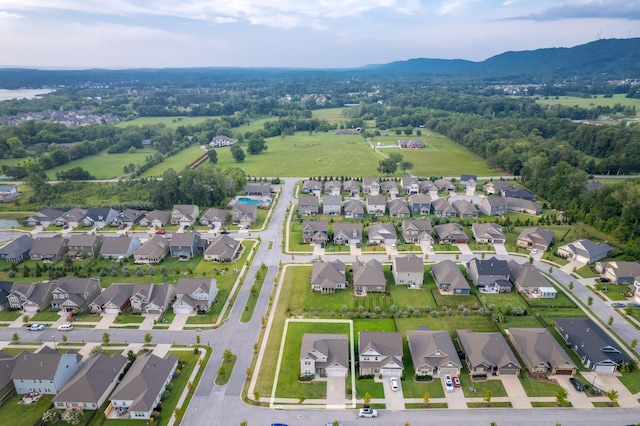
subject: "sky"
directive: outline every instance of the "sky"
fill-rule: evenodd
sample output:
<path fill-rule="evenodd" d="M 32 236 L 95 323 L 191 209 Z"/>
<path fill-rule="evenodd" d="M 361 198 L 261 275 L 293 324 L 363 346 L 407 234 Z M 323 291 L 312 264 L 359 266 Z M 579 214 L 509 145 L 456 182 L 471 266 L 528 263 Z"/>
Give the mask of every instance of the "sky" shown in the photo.
<path fill-rule="evenodd" d="M 570 47 L 603 38 L 640 37 L 640 1 L 636 0 L 0 0 L 0 67 L 24 67 L 81 69 L 88 68 L 251 67 L 349 68 L 421 57 L 481 61 L 499 53 L 553 47 Z"/>

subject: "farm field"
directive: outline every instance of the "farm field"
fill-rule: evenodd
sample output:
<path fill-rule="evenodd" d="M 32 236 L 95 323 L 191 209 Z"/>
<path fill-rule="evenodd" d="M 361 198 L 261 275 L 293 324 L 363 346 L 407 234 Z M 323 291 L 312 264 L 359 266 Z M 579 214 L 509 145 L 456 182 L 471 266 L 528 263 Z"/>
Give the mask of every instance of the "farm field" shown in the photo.
<path fill-rule="evenodd" d="M 199 116 L 195 117 L 175 116 L 169 116 L 165 117 L 139 117 L 133 120 L 125 121 L 115 124 L 116 127 L 121 127 L 138 126 L 151 125 L 164 124 L 166 127 L 174 129 L 181 125 L 185 126 L 189 125 L 200 124 L 208 119 L 221 118 L 217 116 Z"/>
<path fill-rule="evenodd" d="M 145 148 L 141 149 L 137 149 L 135 153 L 125 153 L 109 154 L 106 149 L 95 155 L 85 157 L 48 170 L 46 172 L 49 179 L 56 180 L 56 173 L 76 167 L 80 167 L 92 174 L 97 179 L 112 179 L 124 175 L 123 166 L 130 164 L 135 164 L 140 165 L 144 163 L 147 156 L 155 154 L 156 150 L 151 148 Z"/>
<path fill-rule="evenodd" d="M 592 108 L 595 106 L 608 106 L 612 107 L 616 104 L 620 104 L 623 106 L 635 106 L 637 110 L 637 115 L 640 111 L 640 99 L 626 98 L 624 94 L 616 94 L 611 98 L 604 98 L 603 95 L 597 95 L 597 98 L 583 98 L 577 97 L 561 96 L 556 99 L 555 97 L 548 97 L 548 99 L 541 98 L 536 100 L 537 103 L 544 105 L 554 105 L 558 104 L 568 106 L 572 106 L 576 105 L 583 108 Z"/>

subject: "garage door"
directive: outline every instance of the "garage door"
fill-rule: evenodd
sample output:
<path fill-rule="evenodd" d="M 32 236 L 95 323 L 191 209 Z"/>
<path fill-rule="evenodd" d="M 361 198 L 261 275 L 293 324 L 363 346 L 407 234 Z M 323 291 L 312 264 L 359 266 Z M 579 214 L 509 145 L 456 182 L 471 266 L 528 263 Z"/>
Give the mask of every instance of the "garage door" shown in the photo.
<path fill-rule="evenodd" d="M 401 375 L 401 371 L 395 370 L 385 369 L 381 371 L 382 377 L 400 377 Z"/>
<path fill-rule="evenodd" d="M 597 373 L 612 373 L 614 372 L 614 368 L 613 366 L 599 365 L 595 367 L 594 371 Z"/>
<path fill-rule="evenodd" d="M 518 369 L 516 368 L 503 368 L 501 369 L 500 370 L 500 375 L 516 375 L 518 371 Z"/>
<path fill-rule="evenodd" d="M 571 375 L 573 374 L 573 370 L 571 369 L 559 369 L 555 371 L 556 376 L 557 375 Z"/>
<path fill-rule="evenodd" d="M 110 314 L 117 315 L 119 312 L 118 308 L 106 308 L 104 311 L 105 314 Z"/>
<path fill-rule="evenodd" d="M 439 371 L 439 376 L 443 376 L 448 375 L 453 376 L 458 375 L 458 371 L 457 368 L 441 368 Z"/>

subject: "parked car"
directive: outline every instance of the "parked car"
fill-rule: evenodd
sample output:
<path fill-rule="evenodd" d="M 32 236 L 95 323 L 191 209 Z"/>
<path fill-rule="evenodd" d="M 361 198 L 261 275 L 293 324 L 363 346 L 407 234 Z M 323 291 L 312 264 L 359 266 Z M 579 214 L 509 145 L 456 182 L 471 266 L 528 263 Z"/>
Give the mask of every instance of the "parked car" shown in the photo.
<path fill-rule="evenodd" d="M 458 376 L 453 376 L 452 381 L 453 379 L 453 384 L 455 388 L 460 388 L 461 386 L 461 384 Z"/>
<path fill-rule="evenodd" d="M 577 379 L 572 377 L 572 378 L 569 379 L 571 384 L 572 384 L 576 391 L 581 392 L 585 391 L 584 390 L 584 386 Z"/>
<path fill-rule="evenodd" d="M 608 278 L 604 277 L 600 277 L 596 279 L 596 282 L 604 283 L 608 283 L 612 281 Z"/>
<path fill-rule="evenodd" d="M 531 254 L 535 255 L 536 253 L 537 255 L 538 250 L 534 248 L 534 249 L 531 250 Z"/>
<path fill-rule="evenodd" d="M 44 325 L 36 323 L 35 324 L 31 324 L 31 325 L 27 327 L 27 330 L 32 331 L 42 331 L 45 329 Z"/>
<path fill-rule="evenodd" d="M 288 425 L 280 423 L 272 423 L 271 426 L 288 426 Z"/>
<path fill-rule="evenodd" d="M 69 229 L 69 225 L 65 225 L 61 228 L 64 230 L 65 230 Z"/>
<path fill-rule="evenodd" d="M 630 302 L 625 305 L 628 307 L 636 308 L 640 307 L 640 304 L 635 302 Z"/>
<path fill-rule="evenodd" d="M 398 391 L 399 389 L 399 382 L 398 378 L 394 377 L 392 377 L 390 381 L 391 383 L 391 387 L 392 391 Z"/>
<path fill-rule="evenodd" d="M 227 234 L 231 233 L 227 230 L 224 230 L 220 231 L 220 234 Z"/>
<path fill-rule="evenodd" d="M 377 416 L 377 410 L 373 409 L 372 409 L 369 407 L 364 407 L 366 408 L 361 408 L 359 411 L 359 417 L 365 417 L 376 418 Z"/>
<path fill-rule="evenodd" d="M 73 329 L 73 325 L 71 324 L 66 323 L 57 327 L 57 330 L 60 331 L 68 331 Z"/>
<path fill-rule="evenodd" d="M 166 234 L 166 231 L 164 230 L 157 230 L 155 233 L 155 234 L 160 235 Z"/>
<path fill-rule="evenodd" d="M 445 385 L 446 389 L 448 392 L 452 392 L 454 389 L 452 378 L 450 375 L 446 375 L 445 378 Z"/>
<path fill-rule="evenodd" d="M 310 262 L 315 263 L 313 262 L 318 262 L 319 260 L 319 258 L 315 256 L 311 258 L 310 261 Z"/>
<path fill-rule="evenodd" d="M 614 302 L 613 304 L 612 302 L 610 306 L 613 308 L 624 308 L 626 305 L 623 303 L 618 302 Z"/>
<path fill-rule="evenodd" d="M 189 225 L 184 225 L 183 228 L 183 230 L 187 230 L 189 227 Z"/>

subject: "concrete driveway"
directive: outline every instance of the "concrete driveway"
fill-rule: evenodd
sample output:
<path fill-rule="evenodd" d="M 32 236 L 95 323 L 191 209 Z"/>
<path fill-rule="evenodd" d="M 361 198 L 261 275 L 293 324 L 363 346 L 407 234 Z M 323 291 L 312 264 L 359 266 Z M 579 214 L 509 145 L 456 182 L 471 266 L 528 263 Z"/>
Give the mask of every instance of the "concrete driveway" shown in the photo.
<path fill-rule="evenodd" d="M 585 392 L 577 392 L 569 380 L 570 376 L 555 375 L 554 377 L 558 382 L 560 386 L 567 390 L 568 394 L 568 401 L 572 403 L 573 408 L 593 408 L 593 405 L 589 399 Z"/>
<path fill-rule="evenodd" d="M 508 255 L 508 252 L 504 244 L 494 244 L 494 248 L 496 252 L 497 255 Z"/>
<path fill-rule="evenodd" d="M 346 381 L 344 377 L 332 377 L 327 377 L 326 406 L 327 409 L 345 409 L 346 391 Z"/>
<path fill-rule="evenodd" d="M 507 393 L 512 404 L 513 408 L 531 408 L 531 404 L 525 391 L 517 375 L 502 375 L 498 378 L 500 379 Z"/>
<path fill-rule="evenodd" d="M 456 244 L 456 245 L 459 249 L 462 255 L 472 255 L 473 253 L 467 244 Z"/>
<path fill-rule="evenodd" d="M 456 388 L 451 392 L 447 392 L 445 384 L 445 378 L 441 376 L 441 383 L 444 390 L 446 401 L 449 409 L 467 409 L 467 402 L 465 398 L 463 390 L 460 388 Z"/>
<path fill-rule="evenodd" d="M 382 381 L 384 389 L 386 409 L 392 411 L 400 411 L 405 409 L 404 396 L 403 397 L 402 381 L 399 379 L 400 390 L 394 391 L 391 388 L 391 379 L 386 377 L 382 379 Z"/>

